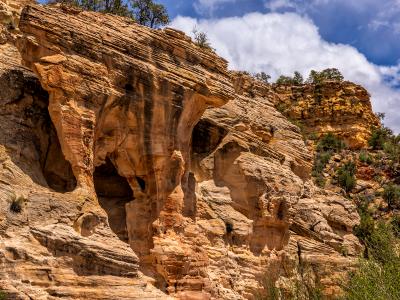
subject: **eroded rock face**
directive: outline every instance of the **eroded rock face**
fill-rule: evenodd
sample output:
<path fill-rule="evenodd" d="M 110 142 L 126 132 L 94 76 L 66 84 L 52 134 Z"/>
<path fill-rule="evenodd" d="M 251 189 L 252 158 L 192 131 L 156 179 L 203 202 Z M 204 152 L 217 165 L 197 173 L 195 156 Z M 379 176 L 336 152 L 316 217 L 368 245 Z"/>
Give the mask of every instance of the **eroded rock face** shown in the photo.
<path fill-rule="evenodd" d="M 226 72 L 226 62 L 211 53 L 199 53 L 183 34 L 172 30 L 167 30 L 156 32 L 140 26 L 130 24 L 129 20 L 106 15 L 83 12 L 77 13 L 64 11 L 60 8 L 44 8 L 40 6 L 27 6 L 20 21 L 20 27 L 25 36 L 18 42 L 25 64 L 34 70 L 50 97 L 49 111 L 61 142 L 63 152 L 70 163 L 79 186 L 94 193 L 92 177 L 95 167 L 105 163 L 106 157 L 111 160 L 120 175 L 127 179 L 133 192 L 133 200 L 126 204 L 127 228 L 130 246 L 141 255 L 147 255 L 152 245 L 153 222 L 157 219 L 165 206 L 171 206 L 169 214 L 180 214 L 184 204 L 181 182 L 185 180 L 191 131 L 208 105 L 221 105 L 230 99 L 233 89 Z M 175 216 L 173 222 L 181 222 Z"/>
<path fill-rule="evenodd" d="M 308 84 L 297 86 L 277 85 L 274 89 L 279 96 L 275 104 L 291 119 L 301 123 L 305 134 L 314 134 L 319 135 L 328 133 L 332 133 L 343 139 L 351 149 L 358 149 L 368 146 L 368 142 L 371 132 L 371 126 L 380 126 L 379 120 L 372 111 L 369 93 L 363 87 L 347 81 L 343 82 L 328 81 L 317 85 L 313 84 Z"/>
<path fill-rule="evenodd" d="M 228 72 L 226 62 L 212 53 L 198 48 L 183 33 L 170 29 L 152 30 L 118 17 L 66 8 L 29 5 L 22 12 L 18 45 L 25 67 L 19 65 L 20 58 L 11 39 L 0 55 L 0 75 L 5 93 L 0 93 L 1 106 L 0 157 L 1 220 L 0 235 L 1 288 L 17 299 L 29 297 L 36 299 L 168 299 L 167 294 L 178 299 L 252 299 L 255 291 L 265 292 L 261 283 L 270 279 L 290 295 L 296 281 L 304 277 L 322 283 L 328 296 L 338 292 L 341 277 L 353 266 L 362 247 L 351 231 L 359 219 L 353 204 L 338 194 L 315 187 L 311 180 L 312 157 L 304 143 L 300 130 L 275 108 L 281 96 L 270 87 L 242 73 Z M 17 199 L 23 199 L 20 213 L 10 211 L 10 204 Z"/>
<path fill-rule="evenodd" d="M 311 157 L 304 144 L 300 131 L 278 112 L 273 105 L 276 96 L 268 86 L 264 86 L 245 75 L 233 74 L 237 94 L 236 98 L 220 108 L 208 109 L 194 130 L 192 148 L 192 172 L 197 182 L 197 223 L 207 240 L 206 247 L 210 261 L 209 274 L 216 287 L 218 298 L 250 297 L 252 291 L 259 289 L 261 281 L 266 279 L 277 280 L 278 284 L 290 294 L 290 287 L 303 276 L 316 279 L 324 284 L 326 295 L 338 294 L 340 279 L 354 263 L 354 258 L 362 248 L 352 233 L 352 227 L 358 223 L 359 218 L 354 205 L 341 196 L 321 190 L 315 187 L 310 179 Z M 345 248 L 347 257 L 341 254 Z"/>

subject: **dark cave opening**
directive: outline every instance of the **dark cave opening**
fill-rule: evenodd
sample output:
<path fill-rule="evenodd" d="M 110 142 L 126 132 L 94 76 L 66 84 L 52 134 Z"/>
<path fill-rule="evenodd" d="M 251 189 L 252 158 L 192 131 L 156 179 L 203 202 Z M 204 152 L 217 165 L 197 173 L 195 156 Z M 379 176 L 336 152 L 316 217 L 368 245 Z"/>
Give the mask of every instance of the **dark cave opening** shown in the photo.
<path fill-rule="evenodd" d="M 48 144 L 45 159 L 42 165 L 43 174 L 49 187 L 58 192 L 71 192 L 76 188 L 77 182 L 72 170 L 71 164 L 66 160 L 62 152 L 60 143 L 54 127 L 51 123 L 50 129 L 48 133 Z"/>
<path fill-rule="evenodd" d="M 99 203 L 106 212 L 108 216 L 109 224 L 114 233 L 124 242 L 128 242 L 128 235 L 126 223 L 126 215 L 125 204 L 133 200 L 133 192 L 126 178 L 119 175 L 117 170 L 109 158 L 107 158 L 105 163 L 95 168 L 93 176 L 95 188 Z"/>
<path fill-rule="evenodd" d="M 192 150 L 192 154 L 196 154 L 204 157 L 211 153 L 218 146 L 221 141 L 228 133 L 226 129 L 210 122 L 209 120 L 201 119 L 196 125 L 193 130 L 191 146 Z"/>
<path fill-rule="evenodd" d="M 48 110 L 49 102 L 49 94 L 41 86 L 39 81 L 36 77 L 29 74 L 24 74 L 23 81 L 24 79 L 23 90 L 21 98 L 26 97 L 31 97 L 32 101 L 30 105 L 25 107 L 23 112 L 25 119 L 32 128 L 34 133 L 33 138 L 33 143 L 39 155 L 41 170 L 44 178 L 48 186 L 57 192 L 71 192 L 76 188 L 77 182 L 72 170 L 70 162 L 65 159 L 55 127 L 52 121 Z M 42 184 L 42 181 L 37 183 Z"/>

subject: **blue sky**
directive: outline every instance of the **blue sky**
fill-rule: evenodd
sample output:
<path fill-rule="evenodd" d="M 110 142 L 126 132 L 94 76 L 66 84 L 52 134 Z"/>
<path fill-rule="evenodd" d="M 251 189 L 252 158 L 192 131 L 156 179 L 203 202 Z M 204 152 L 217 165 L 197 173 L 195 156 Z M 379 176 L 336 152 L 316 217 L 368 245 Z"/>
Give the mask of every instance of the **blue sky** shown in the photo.
<path fill-rule="evenodd" d="M 190 35 L 194 27 L 207 33 L 211 42 L 217 53 L 228 60 L 231 68 L 253 72 L 266 71 L 274 79 L 282 74 L 289 75 L 298 69 L 305 77 L 312 68 L 318 70 L 329 67 L 338 67 L 347 79 L 362 85 L 371 93 L 374 111 L 386 113 L 385 124 L 400 134 L 400 0 L 222 0 L 158 0 L 168 8 L 172 21 L 170 26 L 180 29 Z"/>
<path fill-rule="evenodd" d="M 311 0 L 307 1 L 291 0 L 201 0 L 194 1 L 180 0 L 160 0 L 166 6 L 172 18 L 179 15 L 197 18 L 219 18 L 241 16 L 253 12 L 269 13 L 273 11 L 281 13 L 288 12 L 294 12 L 311 18 L 318 28 L 322 38 L 329 42 L 349 44 L 355 47 L 366 56 L 369 61 L 381 65 L 394 65 L 400 60 L 400 1 L 382 0 Z"/>

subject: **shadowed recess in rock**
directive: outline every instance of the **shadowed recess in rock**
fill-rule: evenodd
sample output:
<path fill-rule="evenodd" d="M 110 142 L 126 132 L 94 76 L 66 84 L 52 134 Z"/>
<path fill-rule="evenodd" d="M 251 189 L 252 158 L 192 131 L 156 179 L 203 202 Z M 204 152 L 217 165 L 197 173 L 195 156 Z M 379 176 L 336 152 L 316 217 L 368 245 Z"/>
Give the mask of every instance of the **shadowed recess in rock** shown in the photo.
<path fill-rule="evenodd" d="M 10 151 L 11 159 L 30 175 L 33 182 L 40 185 L 49 187 L 58 192 L 68 192 L 74 190 L 76 186 L 76 180 L 73 174 L 71 166 L 62 153 L 59 140 L 48 110 L 49 100 L 49 95 L 41 86 L 39 81 L 35 75 L 29 71 L 21 68 L 4 72 L 0 77 L 0 102 L 6 105 L 3 109 L 10 109 L 14 105 L 18 109 L 24 123 L 23 130 L 18 130 L 16 134 L 9 137 L 18 148 L 23 149 L 21 157 L 16 152 Z M 33 166 L 32 157 L 39 166 L 32 172 L 28 171 Z"/>
<path fill-rule="evenodd" d="M 32 106 L 27 108 L 26 112 L 32 118 L 33 122 L 37 124 L 36 131 L 38 138 L 41 142 L 40 149 L 40 159 L 43 175 L 49 187 L 58 192 L 69 192 L 74 190 L 77 184 L 76 180 L 72 171 L 71 165 L 65 158 L 62 152 L 60 143 L 56 131 L 49 114 L 48 109 L 48 94 L 40 86 L 38 94 L 42 97 L 33 97 L 34 100 Z"/>
<path fill-rule="evenodd" d="M 94 177 L 94 183 L 99 202 L 102 207 L 107 213 L 110 227 L 119 238 L 124 242 L 128 242 L 128 236 L 126 222 L 126 215 L 125 204 L 133 200 L 134 196 L 127 179 L 119 175 L 117 170 L 108 157 L 103 165 L 96 167 L 93 177 Z"/>

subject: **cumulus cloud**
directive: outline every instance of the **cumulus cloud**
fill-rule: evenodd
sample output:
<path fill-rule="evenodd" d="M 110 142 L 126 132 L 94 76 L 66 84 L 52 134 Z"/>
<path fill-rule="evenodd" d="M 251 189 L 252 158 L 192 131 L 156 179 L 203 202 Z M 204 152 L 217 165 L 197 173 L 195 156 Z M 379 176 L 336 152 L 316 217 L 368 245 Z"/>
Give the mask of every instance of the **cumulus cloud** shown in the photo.
<path fill-rule="evenodd" d="M 205 19 L 197 20 L 192 18 L 179 16 L 173 20 L 171 26 L 186 32 L 189 36 L 194 27 L 207 33 L 212 46 L 216 49 L 217 53 L 229 61 L 231 69 L 244 70 L 251 72 L 257 72 L 264 71 L 269 74 L 275 79 L 280 75 L 291 75 L 296 70 L 301 72 L 306 77 L 311 69 L 320 70 L 331 67 L 335 67 L 341 70 L 346 79 L 359 83 L 368 89 L 372 96 L 373 105 L 375 112 L 386 112 L 386 124 L 392 127 L 395 131 L 400 132 L 400 119 L 396 116 L 400 110 L 400 93 L 392 83 L 400 78 L 399 71 L 400 66 L 384 67 L 375 65 L 367 60 L 365 56 L 352 46 L 341 44 L 330 43 L 322 39 L 313 21 L 306 17 L 293 13 L 270 13 L 266 14 L 252 13 L 244 16 L 218 19 Z"/>

